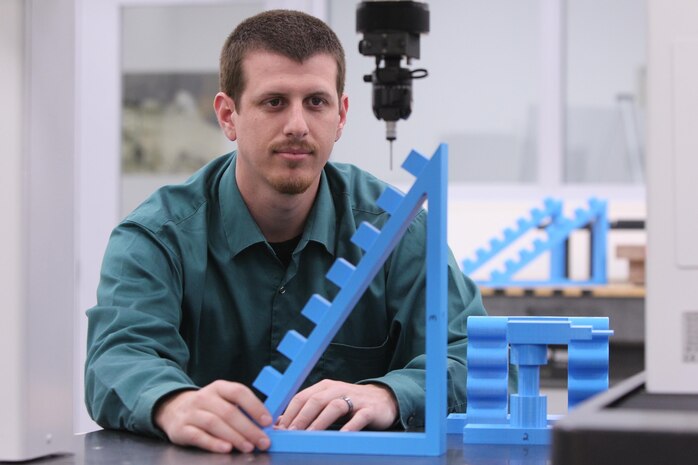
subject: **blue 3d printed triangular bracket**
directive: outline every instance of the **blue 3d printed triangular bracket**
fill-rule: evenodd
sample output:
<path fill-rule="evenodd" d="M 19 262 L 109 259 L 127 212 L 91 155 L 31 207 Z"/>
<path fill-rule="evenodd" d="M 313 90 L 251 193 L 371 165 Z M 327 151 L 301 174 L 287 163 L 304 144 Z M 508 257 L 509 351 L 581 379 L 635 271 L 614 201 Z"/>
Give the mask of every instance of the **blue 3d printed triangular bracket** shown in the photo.
<path fill-rule="evenodd" d="M 447 309 L 447 239 L 446 235 L 447 189 L 447 145 L 441 144 L 430 160 L 413 150 L 401 166 L 417 178 L 412 187 L 405 195 L 388 186 L 376 203 L 391 215 L 380 231 L 368 223 L 362 223 L 351 240 L 366 252 L 356 267 L 339 257 L 326 276 L 341 288 L 332 302 L 313 294 L 301 312 L 314 323 L 315 327 L 307 339 L 295 331 L 289 331 L 277 348 L 291 361 L 283 374 L 268 365 L 261 371 L 253 385 L 267 396 L 265 404 L 275 421 L 282 413 L 400 239 L 426 199 L 430 202 L 427 221 L 426 336 L 426 367 L 425 432 L 360 432 L 267 430 L 271 443 L 270 452 L 337 453 L 344 454 L 423 455 L 441 455 L 446 451 Z"/>

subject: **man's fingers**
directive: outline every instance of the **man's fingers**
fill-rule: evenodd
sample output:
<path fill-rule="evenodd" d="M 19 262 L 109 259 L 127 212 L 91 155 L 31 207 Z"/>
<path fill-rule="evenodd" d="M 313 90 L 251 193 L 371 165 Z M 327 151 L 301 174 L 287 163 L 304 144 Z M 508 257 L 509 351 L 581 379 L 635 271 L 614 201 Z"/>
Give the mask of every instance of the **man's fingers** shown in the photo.
<path fill-rule="evenodd" d="M 256 446 L 261 450 L 269 449 L 270 440 L 258 425 L 269 425 L 272 419 L 264 406 L 247 387 L 226 381 L 217 381 L 199 390 L 177 393 L 167 399 L 159 406 L 155 416 L 156 423 L 168 436 L 173 443 L 194 446 L 217 452 L 228 452 L 234 448 L 244 452 L 252 452 Z"/>
<path fill-rule="evenodd" d="M 234 446 L 229 442 L 219 439 L 199 428 L 190 425 L 181 429 L 178 434 L 170 438 L 172 442 L 182 445 L 194 446 L 209 451 L 219 453 L 230 453 Z"/>
<path fill-rule="evenodd" d="M 279 429 L 288 429 L 291 423 L 296 417 L 299 412 L 303 406 L 304 402 L 298 399 L 298 394 L 293 397 L 283 414 L 279 417 L 277 425 Z"/>
<path fill-rule="evenodd" d="M 282 415 L 279 417 L 277 426 L 281 429 L 288 429 L 309 398 L 323 389 L 323 382 L 311 386 L 297 393 L 292 399 Z"/>
<path fill-rule="evenodd" d="M 370 416 L 364 408 L 355 412 L 351 419 L 339 430 L 342 431 L 359 431 L 365 428 L 371 423 L 372 419 L 371 414 Z"/>
<path fill-rule="evenodd" d="M 230 444 L 236 449 L 248 453 L 254 450 L 256 443 L 259 443 L 265 436 L 249 419 L 238 410 L 235 415 L 229 415 L 228 418 L 223 418 L 215 413 L 204 411 L 199 412 L 192 421 L 193 426 L 206 433 L 206 434 Z"/>
<path fill-rule="evenodd" d="M 324 380 L 294 396 L 285 412 L 279 419 L 277 427 L 281 429 L 299 430 L 303 429 L 320 430 L 325 429 L 345 417 L 351 417 L 341 430 L 348 431 L 357 431 L 365 428 L 380 429 L 388 428 L 394 423 L 398 413 L 398 405 L 394 395 L 388 387 L 378 384 L 354 385 L 342 382 L 329 380 Z"/>
<path fill-rule="evenodd" d="M 324 409 L 328 402 L 327 400 L 318 395 L 307 400 L 296 416 L 290 422 L 288 429 L 293 430 L 302 430 L 307 428 L 318 416 Z"/>
<path fill-rule="evenodd" d="M 243 385 L 237 383 L 223 382 L 214 382 L 212 385 L 222 398 L 244 410 L 253 420 L 263 427 L 271 426 L 272 422 L 272 418 L 269 412 L 264 405 L 255 395 L 251 390 Z"/>
<path fill-rule="evenodd" d="M 216 437 L 233 444 L 236 449 L 246 452 L 251 452 L 256 446 L 261 450 L 266 450 L 269 446 L 269 439 L 253 420 L 244 413 L 234 400 L 229 400 L 223 397 L 221 391 L 235 394 L 235 390 L 226 389 L 219 382 L 214 389 L 205 388 L 199 392 L 203 394 L 209 393 L 214 395 L 208 395 L 197 398 L 194 410 L 190 413 L 189 422 L 193 425 Z M 244 392 L 247 387 L 239 391 Z"/>
<path fill-rule="evenodd" d="M 341 418 L 348 414 L 348 404 L 341 398 L 335 398 L 329 402 L 326 406 L 317 416 L 307 428 L 309 430 L 324 430 Z"/>
<path fill-rule="evenodd" d="M 261 450 L 266 450 L 270 445 L 269 439 L 263 431 L 248 417 L 236 407 L 237 413 L 226 419 L 229 425 L 231 425 L 233 429 L 243 435 L 247 442 L 254 444 L 254 446 Z"/>

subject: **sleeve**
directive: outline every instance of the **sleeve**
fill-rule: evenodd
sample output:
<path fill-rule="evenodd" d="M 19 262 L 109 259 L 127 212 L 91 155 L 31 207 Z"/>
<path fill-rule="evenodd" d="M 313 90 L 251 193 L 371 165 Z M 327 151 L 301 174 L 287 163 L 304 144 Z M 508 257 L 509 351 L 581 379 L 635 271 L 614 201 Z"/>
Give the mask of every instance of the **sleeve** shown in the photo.
<path fill-rule="evenodd" d="M 426 340 L 425 325 L 426 285 L 426 213 L 421 211 L 393 253 L 387 265 L 386 292 L 389 307 L 394 315 L 391 325 L 391 337 L 395 337 L 395 348 L 390 364 L 389 372 L 383 377 L 361 381 L 361 383 L 379 383 L 388 386 L 396 396 L 400 414 L 400 422 L 406 430 L 424 427 L 426 357 L 424 353 Z M 448 258 L 448 348 L 447 375 L 448 413 L 465 411 L 466 395 L 467 318 L 471 315 L 486 315 L 479 289 L 472 281 L 463 274 L 449 249 Z"/>
<path fill-rule="evenodd" d="M 110 238 L 103 262 L 97 296 L 97 305 L 87 311 L 88 322 L 87 355 L 85 367 L 85 401 L 89 413 L 98 424 L 106 428 L 124 429 L 165 438 L 164 433 L 154 425 L 152 418 L 153 408 L 160 398 L 175 391 L 198 388 L 185 373 L 189 355 L 186 344 L 179 332 L 181 313 L 182 290 L 181 263 L 173 253 L 149 231 L 134 223 L 125 222 L 117 227 Z"/>

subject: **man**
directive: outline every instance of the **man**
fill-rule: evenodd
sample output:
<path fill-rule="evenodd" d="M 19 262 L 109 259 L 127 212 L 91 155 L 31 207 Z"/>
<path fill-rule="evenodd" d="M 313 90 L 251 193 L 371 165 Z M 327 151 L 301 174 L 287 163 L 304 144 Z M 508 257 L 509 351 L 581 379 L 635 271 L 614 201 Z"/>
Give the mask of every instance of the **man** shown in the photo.
<path fill-rule="evenodd" d="M 262 428 L 272 425 L 271 416 L 250 386 L 263 366 L 270 364 L 282 372 L 289 362 L 275 349 L 289 328 L 309 335 L 313 325 L 299 313 L 313 292 L 332 300 L 338 289 L 323 277 L 338 256 L 357 264 L 363 252 L 349 241 L 361 221 L 381 227 L 389 216 L 374 204 L 386 184 L 353 166 L 327 163 L 333 146 L 340 137 L 346 121 L 348 98 L 343 93 L 345 74 L 344 52 L 336 36 L 323 22 L 300 12 L 269 11 L 243 21 L 226 40 L 221 56 L 221 89 L 213 103 L 221 128 L 229 139 L 237 142 L 237 151 L 212 161 L 182 185 L 161 188 L 114 229 L 104 260 L 96 307 L 89 310 L 88 355 L 86 365 L 86 404 L 99 425 L 166 437 L 173 442 L 217 452 L 265 450 L 271 445 Z M 320 430 L 338 424 L 345 430 L 423 427 L 424 399 L 425 211 L 421 211 L 277 423 L 276 428 Z M 477 288 L 463 277 L 451 255 L 449 265 L 449 411 L 463 411 L 465 404 L 466 319 L 469 314 L 485 314 Z"/>

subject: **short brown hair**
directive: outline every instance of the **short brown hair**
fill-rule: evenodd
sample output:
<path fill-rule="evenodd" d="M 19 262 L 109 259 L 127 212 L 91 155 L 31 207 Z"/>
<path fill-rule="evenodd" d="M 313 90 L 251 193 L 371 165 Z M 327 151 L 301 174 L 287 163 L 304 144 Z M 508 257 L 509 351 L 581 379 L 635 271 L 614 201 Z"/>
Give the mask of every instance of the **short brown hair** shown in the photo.
<path fill-rule="evenodd" d="M 243 60 L 248 52 L 262 50 L 280 54 L 300 63 L 318 53 L 326 53 L 331 55 L 337 63 L 337 74 L 336 83 L 338 95 L 342 95 L 344 88 L 346 70 L 344 51 L 336 35 L 327 24 L 315 17 L 298 11 L 284 10 L 270 10 L 248 18 L 238 25 L 228 37 L 222 49 L 220 60 L 220 90 L 237 102 L 245 87 L 245 80 L 242 67 Z"/>

